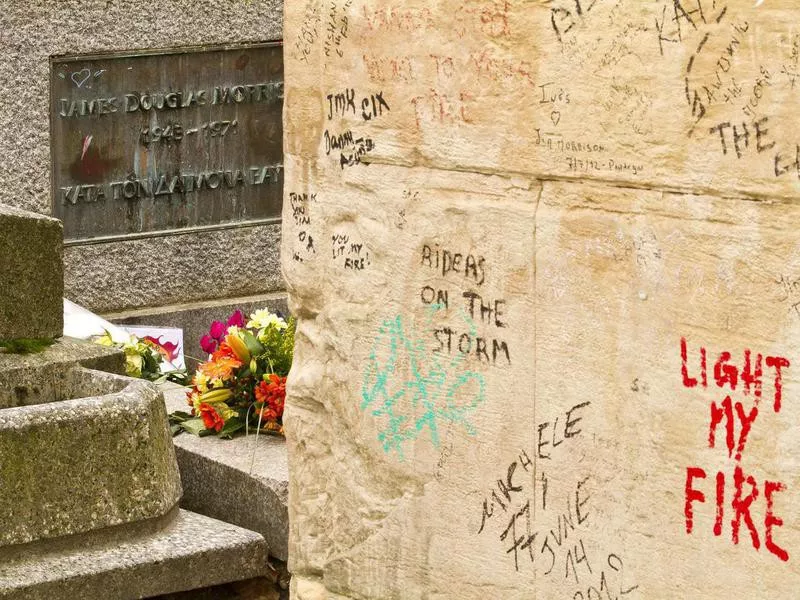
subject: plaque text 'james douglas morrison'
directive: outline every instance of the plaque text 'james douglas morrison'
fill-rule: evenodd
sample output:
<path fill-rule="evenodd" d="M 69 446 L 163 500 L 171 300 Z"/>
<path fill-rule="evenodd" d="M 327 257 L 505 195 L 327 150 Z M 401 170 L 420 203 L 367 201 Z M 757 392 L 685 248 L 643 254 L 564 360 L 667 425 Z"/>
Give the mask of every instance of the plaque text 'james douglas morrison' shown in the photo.
<path fill-rule="evenodd" d="M 254 220 L 279 216 L 282 191 L 281 113 L 283 94 L 281 47 L 273 45 L 128 56 L 76 57 L 52 60 L 53 210 L 64 221 L 65 235 L 73 239 Z"/>

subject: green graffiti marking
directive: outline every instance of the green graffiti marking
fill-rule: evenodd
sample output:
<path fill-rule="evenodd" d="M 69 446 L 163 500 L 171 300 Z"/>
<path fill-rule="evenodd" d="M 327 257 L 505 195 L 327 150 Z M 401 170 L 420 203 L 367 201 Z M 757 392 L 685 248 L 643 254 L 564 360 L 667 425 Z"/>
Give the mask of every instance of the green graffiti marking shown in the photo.
<path fill-rule="evenodd" d="M 374 341 L 363 376 L 361 410 L 371 409 L 371 415 L 382 422 L 384 427 L 377 435 L 386 453 L 395 452 L 400 460 L 404 460 L 404 444 L 416 440 L 426 428 L 435 447 L 440 445 L 440 425 L 454 424 L 462 426 L 469 435 L 476 435 L 476 430 L 469 418 L 485 400 L 485 381 L 480 373 L 463 369 L 464 355 L 458 353 L 455 357 L 444 360 L 444 355 L 426 350 L 425 343 L 399 316 L 383 322 Z M 445 306 L 433 304 L 428 316 L 427 329 L 432 330 L 433 315 Z M 463 312 L 461 316 L 467 324 L 473 338 L 477 333 L 474 322 Z"/>

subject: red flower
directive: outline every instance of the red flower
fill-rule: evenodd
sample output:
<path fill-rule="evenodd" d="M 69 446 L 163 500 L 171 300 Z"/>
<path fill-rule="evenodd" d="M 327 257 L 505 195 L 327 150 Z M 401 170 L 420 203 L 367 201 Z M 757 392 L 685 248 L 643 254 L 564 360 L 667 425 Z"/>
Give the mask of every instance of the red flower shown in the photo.
<path fill-rule="evenodd" d="M 210 327 L 209 335 L 213 338 L 218 340 L 225 336 L 227 330 L 227 326 L 223 323 L 219 321 L 213 321 Z"/>
<path fill-rule="evenodd" d="M 262 417 L 271 420 L 276 420 L 282 418 L 284 410 L 286 392 L 285 388 L 286 382 L 286 378 L 271 373 L 268 381 L 261 381 L 255 389 L 256 400 L 264 406 L 261 413 Z"/>
<path fill-rule="evenodd" d="M 245 325 L 245 320 L 242 311 L 237 309 L 234 313 L 231 314 L 227 321 L 227 326 L 231 326 L 244 327 Z"/>
<path fill-rule="evenodd" d="M 207 354 L 212 354 L 216 349 L 218 341 L 209 335 L 204 335 L 200 341 L 200 345 L 203 351 Z"/>
<path fill-rule="evenodd" d="M 204 352 L 211 355 L 216 349 L 218 344 L 222 342 L 227 333 L 227 329 L 231 326 L 244 327 L 245 323 L 245 319 L 241 310 L 237 310 L 229 316 L 226 323 L 219 321 L 213 321 L 210 327 L 209 333 L 203 336 L 200 341 L 200 345 Z"/>
<path fill-rule="evenodd" d="M 271 408 L 263 408 L 260 412 L 261 418 L 266 421 L 277 421 L 279 417 L 276 411 Z M 258 412 L 257 415 L 258 417 Z"/>
<path fill-rule="evenodd" d="M 234 359 L 238 362 L 241 362 L 233 349 L 230 345 L 223 341 L 219 345 L 218 349 L 212 353 L 212 361 L 216 361 L 222 358 Z"/>
<path fill-rule="evenodd" d="M 224 427 L 224 420 L 210 404 L 206 403 L 201 403 L 199 406 L 200 415 L 206 428 L 219 432 Z"/>

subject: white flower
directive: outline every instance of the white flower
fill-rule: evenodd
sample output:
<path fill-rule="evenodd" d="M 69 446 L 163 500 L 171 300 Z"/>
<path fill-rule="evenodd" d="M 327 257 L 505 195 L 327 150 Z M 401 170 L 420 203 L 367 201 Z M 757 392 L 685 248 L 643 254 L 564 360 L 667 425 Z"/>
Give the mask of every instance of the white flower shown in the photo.
<path fill-rule="evenodd" d="M 265 308 L 257 310 L 249 317 L 250 319 L 247 324 L 247 328 L 260 329 L 264 329 L 271 325 L 275 325 L 278 330 L 286 330 L 287 324 L 284 320 Z"/>

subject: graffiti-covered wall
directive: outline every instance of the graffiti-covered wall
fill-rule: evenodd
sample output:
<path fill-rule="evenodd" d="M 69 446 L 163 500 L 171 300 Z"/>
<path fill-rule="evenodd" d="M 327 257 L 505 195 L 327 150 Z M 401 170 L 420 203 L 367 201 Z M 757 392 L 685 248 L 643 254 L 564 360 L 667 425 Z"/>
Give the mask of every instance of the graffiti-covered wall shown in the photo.
<path fill-rule="evenodd" d="M 511 599 L 791 598 L 800 584 L 800 385 L 800 205 L 800 9 L 793 0 L 311 0 L 286 4 L 285 198 L 282 261 L 294 312 L 300 319 L 286 420 L 290 455 L 291 566 L 295 599 Z"/>

